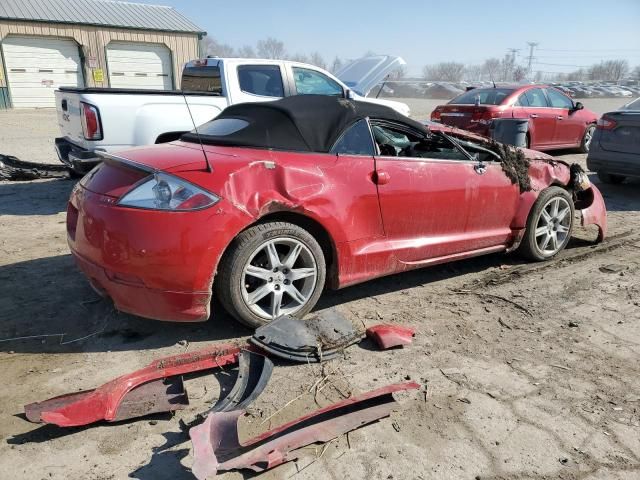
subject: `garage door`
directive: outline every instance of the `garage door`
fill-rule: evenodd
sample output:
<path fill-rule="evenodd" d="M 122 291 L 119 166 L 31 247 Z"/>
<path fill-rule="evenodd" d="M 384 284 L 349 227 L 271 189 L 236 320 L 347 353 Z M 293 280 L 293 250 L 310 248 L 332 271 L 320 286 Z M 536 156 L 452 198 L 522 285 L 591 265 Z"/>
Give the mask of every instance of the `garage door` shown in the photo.
<path fill-rule="evenodd" d="M 83 86 L 83 79 L 79 52 L 77 44 L 73 40 L 42 37 L 26 37 L 8 36 L 1 43 L 4 57 L 8 83 L 12 104 L 14 108 L 37 107 L 55 107 L 54 90 L 61 86 Z"/>
<path fill-rule="evenodd" d="M 111 42 L 107 48 L 107 57 L 110 86 L 114 88 L 169 89 L 173 89 L 172 80 L 171 55 L 169 49 L 163 45 L 153 44 L 122 42 Z"/>

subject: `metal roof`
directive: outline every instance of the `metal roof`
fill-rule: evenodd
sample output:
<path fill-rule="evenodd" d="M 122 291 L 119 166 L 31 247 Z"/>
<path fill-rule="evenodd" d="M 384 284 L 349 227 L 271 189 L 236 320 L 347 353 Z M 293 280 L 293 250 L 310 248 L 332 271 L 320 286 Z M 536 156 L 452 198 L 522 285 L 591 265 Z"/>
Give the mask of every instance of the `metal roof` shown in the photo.
<path fill-rule="evenodd" d="M 0 19 L 64 23 L 117 27 L 136 29 L 198 33 L 205 34 L 202 29 L 172 7 L 106 0 L 0 0 Z"/>

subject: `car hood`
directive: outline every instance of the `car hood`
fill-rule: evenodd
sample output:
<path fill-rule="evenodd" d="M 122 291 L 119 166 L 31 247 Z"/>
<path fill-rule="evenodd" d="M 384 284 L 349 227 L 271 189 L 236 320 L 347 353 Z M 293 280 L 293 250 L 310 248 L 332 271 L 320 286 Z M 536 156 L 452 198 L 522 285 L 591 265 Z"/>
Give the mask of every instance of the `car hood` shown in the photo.
<path fill-rule="evenodd" d="M 363 57 L 348 64 L 338 70 L 334 75 L 338 78 L 356 93 L 362 96 L 366 96 L 373 87 L 382 82 L 387 75 L 407 63 L 401 57 L 384 55 Z"/>

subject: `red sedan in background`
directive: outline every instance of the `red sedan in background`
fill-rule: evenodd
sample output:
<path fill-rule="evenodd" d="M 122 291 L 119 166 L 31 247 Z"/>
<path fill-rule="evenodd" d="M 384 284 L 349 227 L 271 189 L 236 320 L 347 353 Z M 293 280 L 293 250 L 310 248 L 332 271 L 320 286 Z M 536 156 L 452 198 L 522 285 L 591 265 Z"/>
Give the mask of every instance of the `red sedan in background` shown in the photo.
<path fill-rule="evenodd" d="M 543 151 L 556 149 L 577 148 L 583 153 L 587 153 L 594 133 L 598 116 L 554 87 L 535 85 L 512 87 L 478 88 L 469 90 L 455 98 L 448 103 L 435 108 L 431 115 L 431 120 L 458 127 L 485 136 L 490 136 L 489 127 L 494 118 L 516 118 L 529 120 L 529 132 L 527 136 L 527 148 Z"/>
<path fill-rule="evenodd" d="M 273 102 L 233 105 L 209 122 L 175 142 L 138 148 L 110 155 L 75 186 L 68 205 L 67 230 L 71 253 L 96 290 L 112 298 L 117 309 L 153 319 L 199 322 L 208 319 L 214 291 L 226 309 L 241 322 L 256 327 L 283 314 L 302 316 L 312 309 L 325 287 L 339 288 L 389 274 L 488 253 L 516 250 L 532 260 L 544 260 L 558 254 L 569 242 L 576 211 L 581 214 L 583 224 L 596 224 L 602 241 L 606 233 L 606 212 L 601 195 L 580 170 L 535 151 L 504 150 L 508 163 L 485 138 L 438 124 L 422 125 L 386 107 L 339 98 L 309 95 L 291 97 Z"/>

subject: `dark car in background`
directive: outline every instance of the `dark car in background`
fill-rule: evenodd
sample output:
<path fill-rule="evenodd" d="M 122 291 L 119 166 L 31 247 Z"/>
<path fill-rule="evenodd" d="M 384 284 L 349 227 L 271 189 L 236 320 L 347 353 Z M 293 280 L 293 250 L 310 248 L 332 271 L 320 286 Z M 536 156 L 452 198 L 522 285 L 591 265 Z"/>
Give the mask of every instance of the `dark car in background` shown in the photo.
<path fill-rule="evenodd" d="M 598 120 L 587 160 L 587 165 L 590 170 L 596 172 L 602 182 L 616 184 L 621 183 L 628 177 L 640 177 L 640 98 L 625 105 L 618 110 L 606 113 Z"/>
<path fill-rule="evenodd" d="M 478 88 L 469 90 L 458 96 L 445 105 L 441 105 L 435 108 L 431 115 L 431 120 L 457 127 L 488 137 L 492 121 L 497 118 L 513 118 L 528 119 L 529 127 L 527 138 L 527 147 L 536 150 L 547 150 L 571 148 L 577 148 L 584 153 L 588 152 L 598 115 L 584 107 L 580 102 L 576 102 L 556 88 L 542 85 L 523 85 L 508 87 Z"/>

